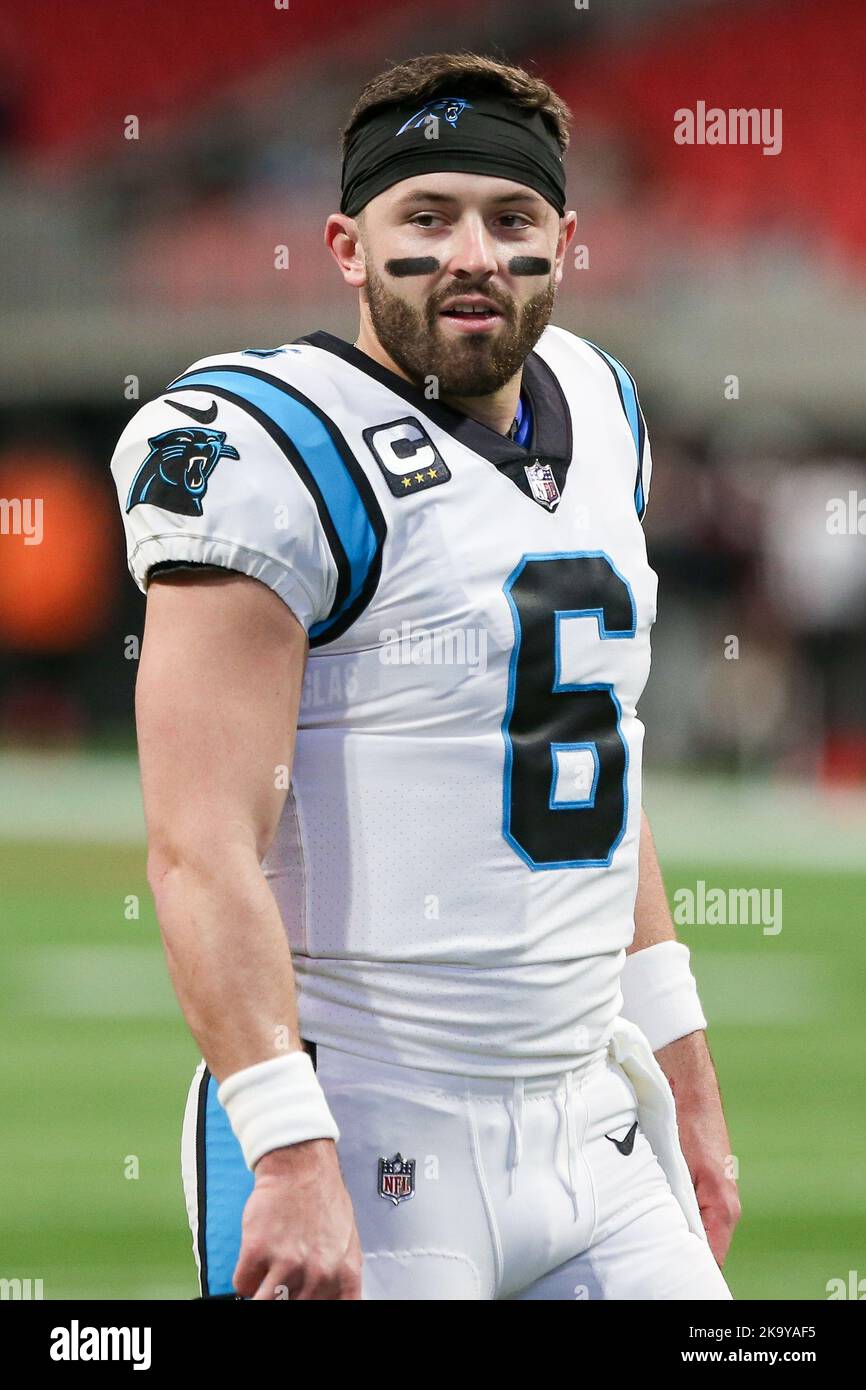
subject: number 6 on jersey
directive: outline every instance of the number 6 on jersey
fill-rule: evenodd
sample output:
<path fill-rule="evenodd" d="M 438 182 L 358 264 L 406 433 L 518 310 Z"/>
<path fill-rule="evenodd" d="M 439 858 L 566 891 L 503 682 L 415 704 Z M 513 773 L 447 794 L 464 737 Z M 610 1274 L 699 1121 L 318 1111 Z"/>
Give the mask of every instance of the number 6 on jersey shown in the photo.
<path fill-rule="evenodd" d="M 622 710 L 612 682 L 568 683 L 562 675 L 563 624 L 573 619 L 595 620 L 600 641 L 634 638 L 636 631 L 636 609 L 631 587 L 603 551 L 524 556 L 503 586 L 514 619 L 515 637 L 510 666 L 507 705 L 502 730 L 506 748 L 504 784 L 504 837 L 533 869 L 608 866 L 624 832 L 627 807 L 628 748 L 620 728 Z"/>

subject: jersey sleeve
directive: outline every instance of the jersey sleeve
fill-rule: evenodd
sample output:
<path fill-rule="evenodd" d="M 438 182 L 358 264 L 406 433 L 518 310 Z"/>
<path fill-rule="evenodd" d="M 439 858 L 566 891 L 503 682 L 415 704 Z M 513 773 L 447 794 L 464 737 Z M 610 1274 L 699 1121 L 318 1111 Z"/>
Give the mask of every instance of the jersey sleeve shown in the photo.
<path fill-rule="evenodd" d="M 649 495 L 652 461 L 648 435 L 635 381 L 629 370 L 610 354 L 604 353 L 616 381 L 621 405 L 633 440 L 635 465 L 634 486 L 634 502 L 638 517 L 643 522 Z"/>
<path fill-rule="evenodd" d="M 306 630 L 327 620 L 334 604 L 339 574 L 327 533 L 328 515 L 290 439 L 278 443 L 257 419 L 233 403 L 203 392 L 167 394 L 143 406 L 125 427 L 110 463 L 124 523 L 129 571 L 142 592 L 159 569 L 193 565 L 219 566 L 254 577 L 278 593 Z"/>
<path fill-rule="evenodd" d="M 649 494 L 652 469 L 652 458 L 646 426 L 634 378 L 626 367 L 608 352 L 588 339 L 582 339 L 583 343 L 605 362 L 612 377 L 622 411 L 632 438 L 635 464 L 634 483 L 634 503 L 639 519 L 643 521 Z"/>
<path fill-rule="evenodd" d="M 644 424 L 643 439 L 643 449 L 636 493 L 636 502 L 639 518 L 643 521 L 649 497 L 652 473 L 652 456 L 649 436 Z M 637 505 L 639 500 L 642 505 Z"/>
<path fill-rule="evenodd" d="M 649 495 L 652 461 L 648 435 L 635 381 L 629 370 L 610 354 L 596 347 L 596 351 L 605 359 L 615 380 L 621 406 L 633 440 L 635 469 L 634 478 L 634 504 L 639 520 L 643 522 Z"/>

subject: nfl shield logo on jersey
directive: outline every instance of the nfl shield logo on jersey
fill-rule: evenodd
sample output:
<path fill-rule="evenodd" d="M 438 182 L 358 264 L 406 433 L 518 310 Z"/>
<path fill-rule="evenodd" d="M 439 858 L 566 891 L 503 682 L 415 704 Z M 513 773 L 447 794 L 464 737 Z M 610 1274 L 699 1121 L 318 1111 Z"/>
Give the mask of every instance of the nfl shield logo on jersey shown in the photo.
<path fill-rule="evenodd" d="M 396 1206 L 400 1202 L 412 1198 L 415 1194 L 415 1159 L 404 1160 L 398 1151 L 391 1159 L 380 1157 L 378 1161 L 378 1196 L 391 1200 Z"/>
<path fill-rule="evenodd" d="M 534 499 L 551 511 L 555 510 L 561 496 L 551 467 L 537 460 L 531 465 L 525 466 L 525 472 Z"/>

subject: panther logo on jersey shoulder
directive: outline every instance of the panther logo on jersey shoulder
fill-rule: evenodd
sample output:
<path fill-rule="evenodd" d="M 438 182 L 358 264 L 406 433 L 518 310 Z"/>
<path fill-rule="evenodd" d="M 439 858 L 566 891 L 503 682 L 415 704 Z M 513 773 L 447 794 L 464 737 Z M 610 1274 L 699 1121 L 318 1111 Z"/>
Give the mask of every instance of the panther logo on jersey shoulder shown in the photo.
<path fill-rule="evenodd" d="M 126 508 L 127 513 L 135 506 L 145 502 L 180 514 L 197 517 L 202 515 L 202 503 L 211 473 L 222 458 L 239 459 L 240 455 L 233 446 L 225 443 L 225 431 L 194 427 L 167 430 L 147 440 L 151 450 L 137 471 L 130 488 Z"/>

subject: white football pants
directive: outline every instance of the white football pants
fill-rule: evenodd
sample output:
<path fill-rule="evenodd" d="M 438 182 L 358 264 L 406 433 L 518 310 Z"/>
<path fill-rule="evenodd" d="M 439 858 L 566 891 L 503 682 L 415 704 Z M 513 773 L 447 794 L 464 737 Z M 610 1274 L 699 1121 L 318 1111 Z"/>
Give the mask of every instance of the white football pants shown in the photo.
<path fill-rule="evenodd" d="M 577 1071 L 530 1080 L 465 1077 L 370 1061 L 323 1045 L 314 1048 L 317 1076 L 342 1134 L 337 1149 L 364 1251 L 363 1298 L 375 1300 L 695 1300 L 726 1300 L 732 1298 L 703 1234 L 694 1191 L 677 1138 L 673 1094 L 642 1032 L 620 1018 L 608 1049 Z M 201 1063 L 189 1091 L 182 1147 L 184 1188 L 203 1295 L 230 1295 L 240 1244 L 241 1214 L 254 1181 L 216 1095 L 216 1083 Z M 380 1175 L 380 1160 L 397 1160 L 397 1177 Z"/>

